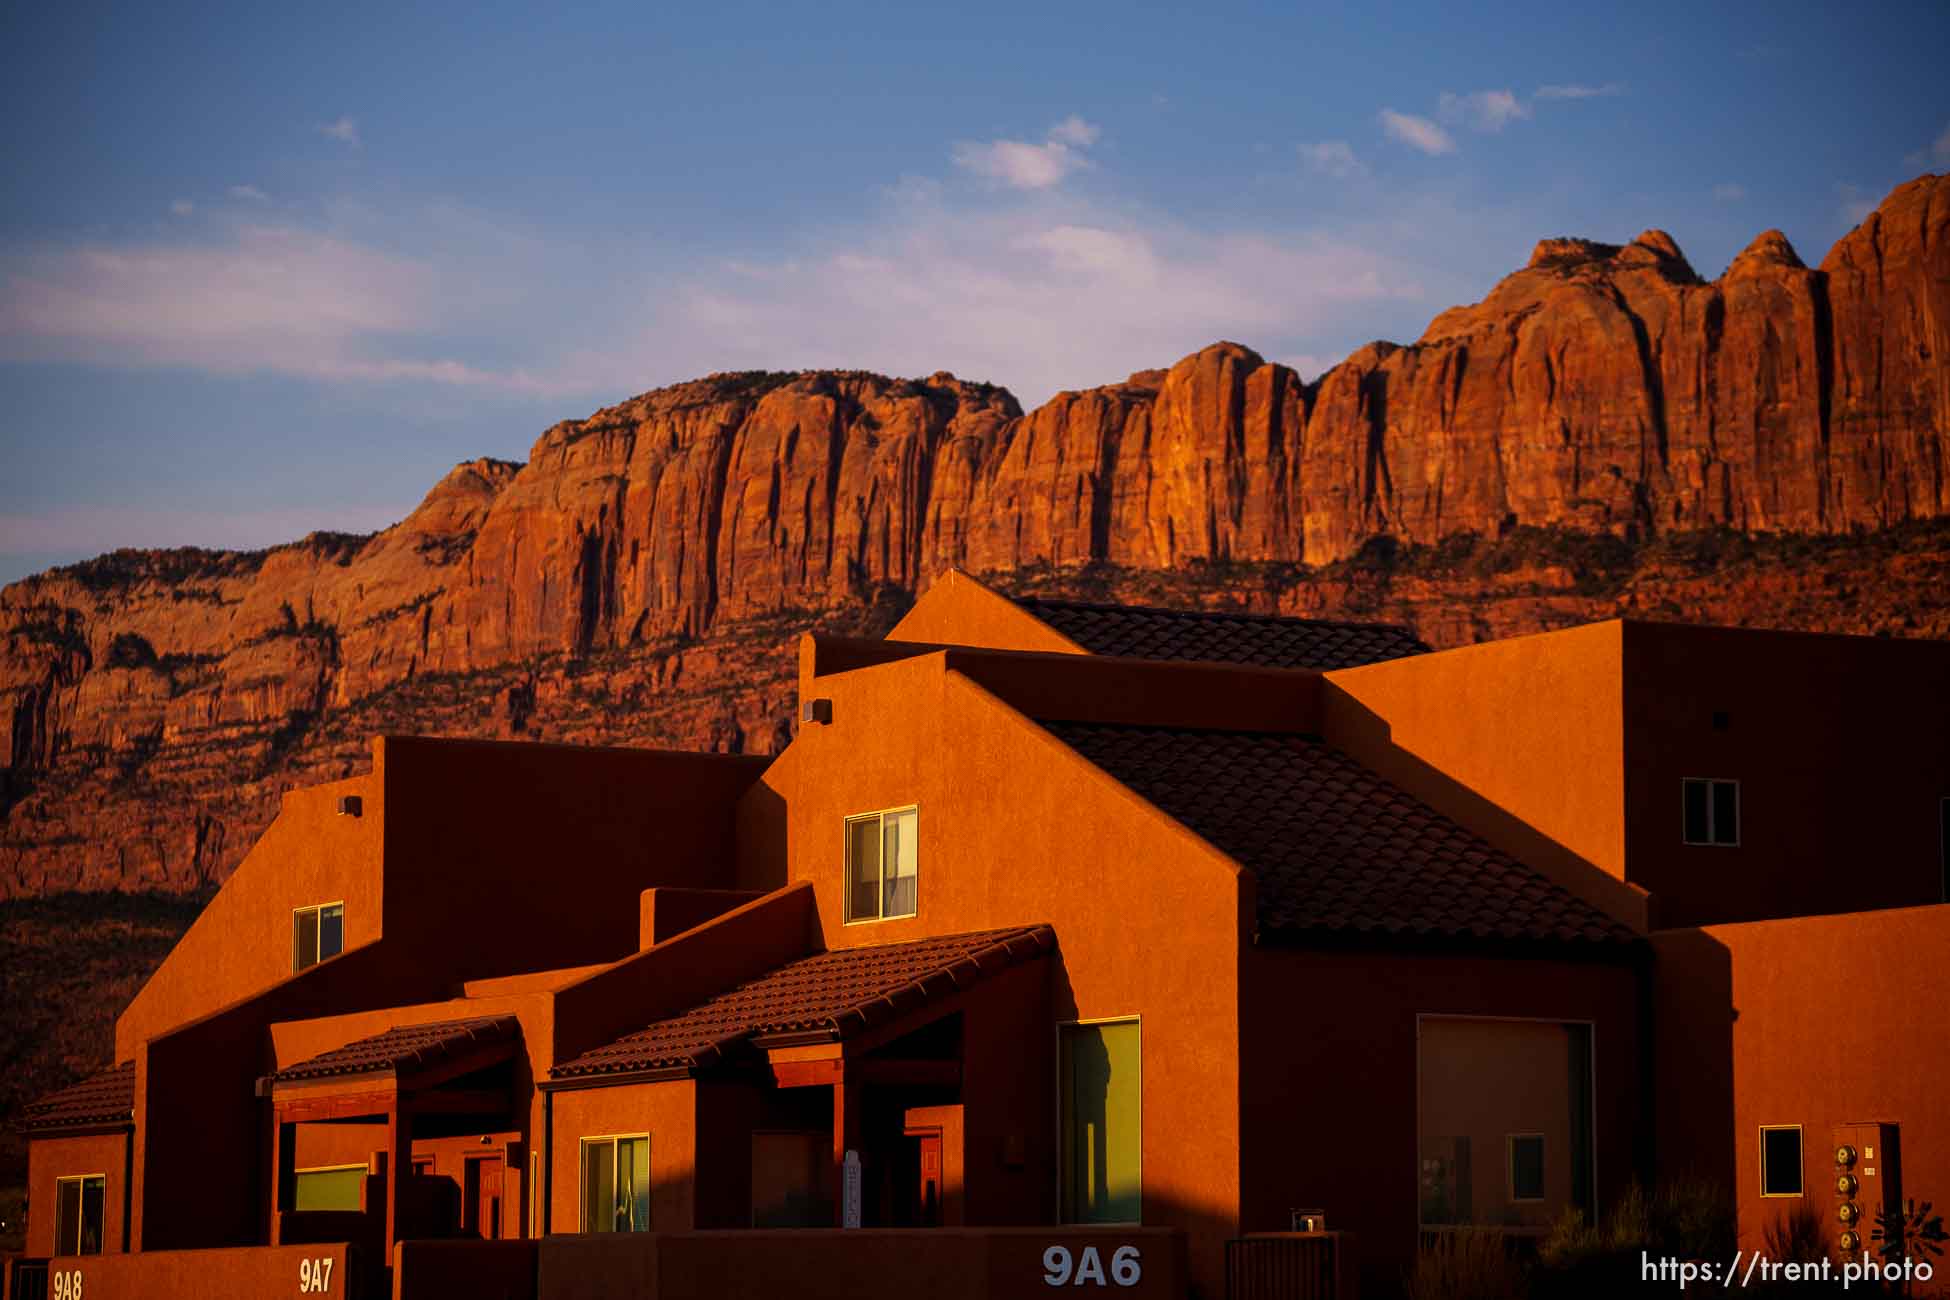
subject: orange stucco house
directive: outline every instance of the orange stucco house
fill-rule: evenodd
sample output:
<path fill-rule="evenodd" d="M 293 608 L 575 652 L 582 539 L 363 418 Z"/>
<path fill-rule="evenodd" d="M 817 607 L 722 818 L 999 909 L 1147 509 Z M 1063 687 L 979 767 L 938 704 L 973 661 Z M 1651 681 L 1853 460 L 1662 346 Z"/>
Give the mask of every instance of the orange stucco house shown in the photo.
<path fill-rule="evenodd" d="M 382 737 L 369 775 L 289 794 L 275 823 L 119 1021 L 113 1067 L 32 1107 L 29 1256 L 9 1269 L 10 1296 L 80 1278 L 87 1294 L 511 1295 L 1026 1295 L 1059 1286 L 1219 1298 L 1276 1252 L 1293 1295 L 1391 1293 L 1425 1235 L 1470 1223 L 1536 1233 L 1569 1207 L 1598 1212 L 1632 1182 L 1700 1171 L 1737 1193 L 1744 1244 L 1798 1203 L 1832 1218 L 1836 1134 L 1901 1152 L 1868 1194 L 1950 1195 L 1945 983 L 1950 974 L 1950 645 L 1614 622 L 1435 653 L 1394 627 L 1015 600 L 951 573 L 882 642 L 805 638 L 798 736 L 776 759 Z"/>

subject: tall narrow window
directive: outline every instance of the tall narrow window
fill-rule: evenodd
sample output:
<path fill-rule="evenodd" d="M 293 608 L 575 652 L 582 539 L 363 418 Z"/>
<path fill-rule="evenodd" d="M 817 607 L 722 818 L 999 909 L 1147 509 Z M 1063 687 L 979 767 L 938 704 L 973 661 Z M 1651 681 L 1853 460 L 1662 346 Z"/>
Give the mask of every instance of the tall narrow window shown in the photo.
<path fill-rule="evenodd" d="M 56 1221 L 54 1254 L 61 1256 L 98 1254 L 102 1252 L 105 1199 L 105 1175 L 57 1178 Z"/>
<path fill-rule="evenodd" d="M 1545 1199 L 1545 1136 L 1541 1134 L 1511 1134 L 1506 1139 L 1508 1165 L 1508 1195 L 1511 1202 L 1528 1201 L 1541 1201 Z"/>
<path fill-rule="evenodd" d="M 344 906 L 342 902 L 295 909 L 293 915 L 294 971 L 301 971 L 321 961 L 339 954 L 343 949 Z"/>
<path fill-rule="evenodd" d="M 649 1137 L 645 1135 L 587 1138 L 581 1142 L 582 1168 L 582 1231 L 586 1233 L 627 1232 L 648 1232 L 650 1223 Z"/>
<path fill-rule="evenodd" d="M 918 908 L 918 810 L 909 808 L 848 818 L 844 825 L 848 922 L 915 916 Z"/>
<path fill-rule="evenodd" d="M 1682 782 L 1682 837 L 1685 844 L 1696 845 L 1738 846 L 1739 842 L 1739 785 L 1737 781 L 1705 778 L 1685 778 Z"/>
<path fill-rule="evenodd" d="M 1800 1197 L 1803 1193 L 1802 1128 L 1795 1126 L 1764 1126 L 1760 1129 L 1761 1193 L 1763 1197 Z"/>
<path fill-rule="evenodd" d="M 1137 1223 L 1141 1221 L 1142 1064 L 1140 1022 L 1132 1021 L 1061 1026 L 1060 1046 L 1062 1218 L 1069 1223 Z"/>

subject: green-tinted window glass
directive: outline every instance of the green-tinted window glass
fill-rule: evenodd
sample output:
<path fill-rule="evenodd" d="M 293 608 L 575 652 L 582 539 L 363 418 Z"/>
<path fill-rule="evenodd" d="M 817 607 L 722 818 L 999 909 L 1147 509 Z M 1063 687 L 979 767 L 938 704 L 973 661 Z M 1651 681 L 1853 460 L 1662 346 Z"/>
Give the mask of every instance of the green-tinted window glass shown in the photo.
<path fill-rule="evenodd" d="M 342 1211 L 357 1211 L 361 1209 L 361 1191 L 369 1170 L 364 1166 L 342 1167 L 298 1171 L 295 1176 L 295 1208 L 300 1211 L 319 1210 Z"/>
<path fill-rule="evenodd" d="M 1064 1026 L 1062 1032 L 1061 1071 L 1063 1143 L 1063 1219 L 1075 1223 L 1135 1223 L 1141 1221 L 1142 1056 L 1140 1026 L 1137 1020 L 1110 1024 Z"/>
<path fill-rule="evenodd" d="M 648 1137 L 586 1139 L 582 1142 L 583 1194 L 582 1231 L 590 1233 L 649 1231 L 651 1190 Z"/>

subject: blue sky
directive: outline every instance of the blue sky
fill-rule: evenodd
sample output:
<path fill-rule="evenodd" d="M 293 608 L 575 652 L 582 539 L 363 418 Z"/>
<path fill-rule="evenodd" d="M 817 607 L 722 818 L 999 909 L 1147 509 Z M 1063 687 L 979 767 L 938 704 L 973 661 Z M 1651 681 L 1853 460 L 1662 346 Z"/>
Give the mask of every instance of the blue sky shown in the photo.
<path fill-rule="evenodd" d="M 1650 225 L 1667 229 L 1709 277 L 1763 228 L 1781 227 L 1811 264 L 1895 183 L 1950 166 L 1950 4 L 1901 5 L 1449 6 L 915 5 L 203 6 L 9 5 L 0 17 L 0 581 L 123 545 L 262 546 L 324 527 L 366 531 L 397 520 L 452 463 L 481 454 L 521 459 L 543 427 L 656 386 L 720 369 L 845 366 L 922 376 L 943 369 L 1008 385 L 1028 406 L 1232 338 L 1312 375 L 1374 337 L 1411 341 L 1444 306 L 1478 299 L 1547 235 L 1625 240 Z"/>

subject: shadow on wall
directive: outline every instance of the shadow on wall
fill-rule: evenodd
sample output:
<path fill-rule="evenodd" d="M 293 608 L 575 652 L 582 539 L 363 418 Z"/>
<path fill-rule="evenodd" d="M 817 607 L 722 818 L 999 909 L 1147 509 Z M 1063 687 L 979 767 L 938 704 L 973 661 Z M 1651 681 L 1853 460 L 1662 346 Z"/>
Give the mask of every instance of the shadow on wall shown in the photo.
<path fill-rule="evenodd" d="M 1642 1003 L 1653 1027 L 1650 1113 L 1655 1139 L 1655 1165 L 1662 1179 L 1695 1178 L 1730 1188 L 1741 1185 L 1736 1177 L 1733 1028 L 1739 1012 L 1733 1001 L 1731 952 L 1704 929 L 1662 931 L 1653 935 L 1652 991 Z"/>
<path fill-rule="evenodd" d="M 1323 682 L 1322 713 L 1330 743 L 1461 826 L 1553 880 L 1577 896 L 1641 930 L 1650 927 L 1652 900 L 1644 893 L 1397 744 L 1389 722 L 1343 688 L 1328 680 Z"/>

